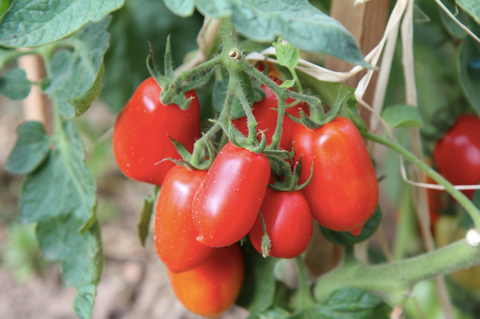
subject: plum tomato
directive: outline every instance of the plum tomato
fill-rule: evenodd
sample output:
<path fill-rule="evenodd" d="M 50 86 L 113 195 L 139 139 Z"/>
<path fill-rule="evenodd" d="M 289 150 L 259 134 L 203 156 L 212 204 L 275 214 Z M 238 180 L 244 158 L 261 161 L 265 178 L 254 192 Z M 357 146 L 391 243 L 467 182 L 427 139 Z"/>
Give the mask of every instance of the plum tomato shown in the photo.
<path fill-rule="evenodd" d="M 434 160 L 438 168 L 439 173 L 445 177 L 449 182 L 455 185 L 477 185 L 480 181 L 480 117 L 473 115 L 462 115 L 457 118 L 455 123 L 440 140 L 436 143 L 433 153 Z M 462 192 L 471 200 L 475 190 L 463 190 Z"/>
<path fill-rule="evenodd" d="M 239 295 L 243 281 L 245 268 L 244 263 L 243 256 L 238 244 L 227 247 L 219 248 L 214 248 L 215 252 L 207 261 L 200 266 L 191 270 L 180 273 L 174 273 L 170 271 L 168 273 L 172 287 L 177 297 L 187 309 L 198 315 L 212 317 L 219 317 L 233 305 Z"/>
<path fill-rule="evenodd" d="M 248 234 L 256 220 L 268 183 L 271 174 L 269 161 L 264 154 L 257 154 L 235 146 L 228 142 L 216 157 L 203 182 L 195 194 L 192 210 L 194 225 L 199 233 L 197 240 L 206 245 L 214 247 L 221 247 L 233 244 Z"/>
<path fill-rule="evenodd" d="M 190 170 L 182 166 L 176 165 L 167 173 L 162 187 L 157 198 L 155 210 L 154 239 L 156 251 L 159 257 L 169 270 L 173 272 L 182 272 L 196 267 L 208 259 L 215 249 L 204 245 L 195 240 L 198 234 L 193 224 L 192 217 L 192 204 L 195 193 L 201 184 L 206 174 L 206 171 Z"/>
<path fill-rule="evenodd" d="M 313 224 L 309 206 L 302 192 L 298 191 L 290 192 L 267 189 L 260 211 L 265 222 L 266 230 L 271 242 L 270 256 L 277 258 L 293 258 L 304 252 L 310 242 Z M 259 215 L 252 229 L 249 234 L 250 240 L 257 251 L 262 252 L 261 248 L 263 232 L 263 226 Z"/>
<path fill-rule="evenodd" d="M 294 161 L 298 162 L 303 154 L 301 182 L 306 181 L 310 174 L 310 168 L 313 160 L 313 177 L 309 184 L 302 190 L 309 204 L 313 218 L 326 228 L 337 231 L 347 231 L 355 235 L 359 235 L 365 223 L 372 215 L 377 207 L 379 192 L 378 181 L 368 152 L 360 134 L 354 124 L 349 119 L 338 117 L 332 121 L 312 131 L 302 125 L 297 125 L 293 135 L 295 142 L 295 150 Z"/>
<path fill-rule="evenodd" d="M 174 165 L 172 161 L 158 162 L 166 158 L 182 159 L 168 136 L 183 144 L 191 153 L 193 145 L 200 135 L 200 125 L 199 121 L 200 111 L 198 99 L 194 90 L 185 93 L 186 98 L 194 97 L 188 110 L 182 110 L 175 104 L 165 106 L 160 101 L 161 89 L 152 77 L 151 77 L 142 82 L 133 95 L 118 115 L 114 124 L 113 139 L 113 149 L 117 163 L 121 170 L 127 177 L 139 181 L 157 185 L 161 185 L 165 175 Z"/>

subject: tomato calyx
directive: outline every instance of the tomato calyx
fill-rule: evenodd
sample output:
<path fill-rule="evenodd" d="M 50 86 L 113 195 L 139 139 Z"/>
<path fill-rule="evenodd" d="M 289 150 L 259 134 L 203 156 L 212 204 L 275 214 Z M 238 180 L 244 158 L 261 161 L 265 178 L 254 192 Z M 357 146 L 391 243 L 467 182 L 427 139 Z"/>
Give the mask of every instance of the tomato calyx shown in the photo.
<path fill-rule="evenodd" d="M 173 139 L 172 137 L 168 136 L 170 140 L 174 145 L 178 153 L 183 158 L 181 159 L 166 158 L 159 162 L 158 163 L 165 161 L 171 161 L 178 165 L 182 166 L 191 170 L 207 170 L 212 164 L 215 158 L 216 154 L 216 150 L 212 142 L 205 135 L 201 138 L 204 139 L 204 143 L 205 147 L 196 152 L 200 152 L 199 156 L 194 156 L 192 155 L 195 150 L 191 153 L 183 146 L 183 144 Z"/>
<path fill-rule="evenodd" d="M 287 113 L 288 116 L 294 121 L 305 126 L 306 127 L 311 130 L 316 129 L 330 122 L 336 118 L 340 112 L 344 102 L 351 91 L 344 92 L 348 89 L 345 87 L 338 91 L 337 97 L 334 103 L 328 112 L 324 113 L 322 105 L 309 104 L 310 110 L 310 117 L 302 110 L 300 110 L 300 117 L 298 118 L 294 117 Z"/>
<path fill-rule="evenodd" d="M 262 255 L 264 258 L 268 257 L 271 249 L 271 241 L 267 233 L 266 225 L 263 217 L 260 210 L 259 211 L 259 215 L 262 225 L 263 229 L 263 233 L 261 243 L 261 247 Z"/>
<path fill-rule="evenodd" d="M 208 71 L 203 75 L 194 80 L 191 78 L 189 82 L 184 82 L 201 71 L 192 70 L 188 74 L 184 73 L 177 77 L 175 77 L 171 55 L 170 34 L 167 38 L 164 61 L 164 74 L 161 74 L 156 65 L 153 56 L 153 52 L 150 42 L 149 45 L 149 54 L 146 61 L 147 67 L 151 75 L 162 89 L 159 99 L 165 105 L 177 104 L 182 110 L 187 110 L 192 102 L 193 97 L 186 99 L 184 94 L 189 91 L 204 85 L 208 82 L 213 74 L 217 64 L 215 58 L 207 67 Z"/>
<path fill-rule="evenodd" d="M 267 157 L 270 161 L 275 183 L 269 185 L 270 188 L 277 191 L 284 191 L 291 192 L 300 190 L 307 186 L 310 182 L 313 176 L 313 161 L 312 161 L 309 178 L 302 184 L 298 184 L 301 175 L 302 167 L 302 155 L 299 161 L 294 164 L 293 169 L 291 163 L 293 160 L 293 155 L 288 158 L 283 158 L 277 155 L 273 155 L 266 153 Z"/>

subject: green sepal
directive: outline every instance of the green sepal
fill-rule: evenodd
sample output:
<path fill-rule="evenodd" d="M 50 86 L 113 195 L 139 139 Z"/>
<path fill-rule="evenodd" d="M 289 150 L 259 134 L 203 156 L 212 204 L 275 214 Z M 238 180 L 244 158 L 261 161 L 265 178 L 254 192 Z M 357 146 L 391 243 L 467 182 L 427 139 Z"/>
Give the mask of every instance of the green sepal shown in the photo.
<path fill-rule="evenodd" d="M 160 71 L 159 71 L 154 59 L 153 55 L 153 51 L 151 43 L 149 41 L 149 55 L 147 56 L 146 63 L 148 70 L 150 74 L 155 80 L 160 87 L 161 87 L 163 92 L 166 88 L 167 88 L 172 79 L 168 80 L 166 76 L 162 75 Z M 167 39 L 167 43 L 169 43 L 168 41 Z"/>
<path fill-rule="evenodd" d="M 271 241 L 267 233 L 265 222 L 262 215 L 260 209 L 259 211 L 259 215 L 262 223 L 263 233 L 262 237 L 261 246 L 262 255 L 264 258 L 268 257 L 270 252 L 271 246 Z"/>

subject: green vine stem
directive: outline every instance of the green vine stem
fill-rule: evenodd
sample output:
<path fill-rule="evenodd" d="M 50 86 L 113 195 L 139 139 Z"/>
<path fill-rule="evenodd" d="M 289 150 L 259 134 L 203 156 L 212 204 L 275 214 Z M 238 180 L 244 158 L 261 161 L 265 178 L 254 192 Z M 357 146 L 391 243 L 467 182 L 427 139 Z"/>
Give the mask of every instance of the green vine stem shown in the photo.
<path fill-rule="evenodd" d="M 257 123 L 255 118 L 252 112 L 252 110 L 247 100 L 240 84 L 239 77 L 238 73 L 234 72 L 230 72 L 230 81 L 234 81 L 237 83 L 235 91 L 236 94 L 239 99 L 247 118 L 248 136 L 247 141 L 248 145 L 254 145 L 255 143 L 256 137 Z"/>
<path fill-rule="evenodd" d="M 428 165 L 402 146 L 396 142 L 386 138 L 378 136 L 366 131 L 362 131 L 361 134 L 365 137 L 373 141 L 386 146 L 396 151 L 421 169 L 439 184 L 445 187 L 446 191 L 457 200 L 457 201 L 468 213 L 474 222 L 476 229 L 480 231 L 480 212 L 472 202 L 460 191 L 454 188 L 454 186 L 434 170 L 428 166 Z"/>
<path fill-rule="evenodd" d="M 298 273 L 300 286 L 299 289 L 299 297 L 300 305 L 301 309 L 308 309 L 312 308 L 315 304 L 310 288 L 307 282 L 307 270 L 305 265 L 301 256 L 297 256 L 295 259 L 297 269 Z"/>
<path fill-rule="evenodd" d="M 337 268 L 316 280 L 314 288 L 314 295 L 318 302 L 322 300 L 335 290 L 346 286 L 364 289 L 380 295 L 385 300 L 393 305 L 403 305 L 407 298 L 408 294 L 415 284 L 423 280 L 446 274 L 465 268 L 480 264 L 480 246 L 476 247 L 471 247 L 465 240 L 461 240 L 443 248 L 432 252 L 415 257 L 387 264 L 368 266 L 357 260 L 353 259 L 345 259 Z"/>
<path fill-rule="evenodd" d="M 279 149 L 280 142 L 282 133 L 284 118 L 286 106 L 284 100 L 283 100 L 279 98 L 278 101 L 278 105 L 277 110 L 278 114 L 277 117 L 277 121 L 275 131 L 272 137 L 271 144 L 269 145 L 269 149 Z"/>

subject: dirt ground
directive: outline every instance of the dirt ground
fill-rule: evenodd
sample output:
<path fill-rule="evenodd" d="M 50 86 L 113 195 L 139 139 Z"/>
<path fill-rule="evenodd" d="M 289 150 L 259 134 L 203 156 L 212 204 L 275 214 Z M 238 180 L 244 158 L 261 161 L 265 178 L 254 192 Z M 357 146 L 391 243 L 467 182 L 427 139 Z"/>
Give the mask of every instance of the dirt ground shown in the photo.
<path fill-rule="evenodd" d="M 188 311 L 176 298 L 170 286 L 165 267 L 159 260 L 154 250 L 153 239 L 149 236 L 144 249 L 139 243 L 136 227 L 144 198 L 153 191 L 151 186 L 130 181 L 121 175 L 112 158 L 100 178 L 96 176 L 97 187 L 99 198 L 99 210 L 102 210 L 102 201 L 111 204 L 104 209 L 117 210 L 112 217 L 103 217 L 102 226 L 102 236 L 106 260 L 104 272 L 99 286 L 93 315 L 93 319 L 150 319 L 182 319 L 199 318 Z M 4 266 L 0 262 L 0 319 L 77 319 L 72 308 L 72 302 L 75 296 L 75 289 L 63 287 L 61 281 L 60 267 L 56 264 L 49 264 L 45 270 L 22 283 L 16 280 L 12 269 Z M 20 184 L 21 177 L 10 175 L 4 171 L 5 162 L 16 138 L 15 131 L 16 127 L 23 119 L 21 104 L 0 98 L 0 174 L 3 190 L 12 189 L 11 185 Z M 0 252 L 5 243 L 9 224 L 15 221 L 18 192 L 14 190 L 6 196 L 0 197 Z M 113 125 L 114 116 L 105 106 L 95 105 L 86 114 L 86 121 L 106 131 Z M 236 307 L 223 316 L 224 319 L 245 319 L 249 314 L 243 309 Z M 98 211 L 99 216 L 106 215 Z M 104 143 L 110 143 L 110 138 Z"/>

